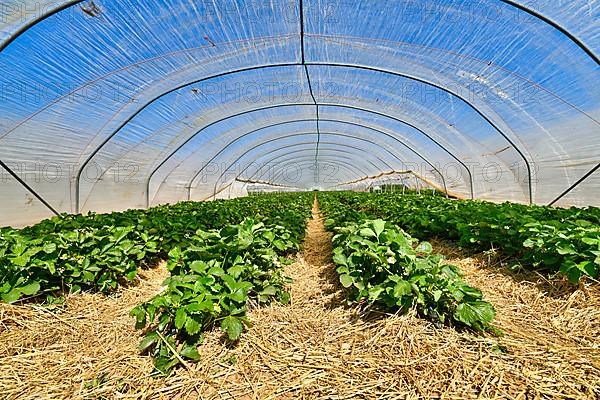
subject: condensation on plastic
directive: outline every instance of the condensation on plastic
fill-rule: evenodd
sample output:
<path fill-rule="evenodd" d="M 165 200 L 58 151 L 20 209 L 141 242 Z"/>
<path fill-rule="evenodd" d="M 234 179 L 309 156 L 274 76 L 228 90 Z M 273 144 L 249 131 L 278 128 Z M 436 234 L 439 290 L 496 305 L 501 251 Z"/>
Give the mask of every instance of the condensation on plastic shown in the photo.
<path fill-rule="evenodd" d="M 59 212 L 111 211 L 190 199 L 197 200 L 246 195 L 253 179 L 300 189 L 332 188 L 339 183 L 394 170 L 410 170 L 459 197 L 528 203 L 530 183 L 534 203 L 548 204 L 600 163 L 600 68 L 588 53 L 558 28 L 502 0 L 387 1 L 303 0 L 305 67 L 301 63 L 300 1 L 93 0 L 80 2 L 54 1 L 6 0 L 0 7 L 0 42 L 9 44 L 0 55 L 0 159 Z M 513 1 L 565 29 L 592 53 L 600 54 L 600 13 L 594 1 Z M 23 225 L 51 215 L 48 209 L 2 169 L 0 224 Z M 600 205 L 600 183 L 597 171 L 559 201 L 557 205 Z"/>

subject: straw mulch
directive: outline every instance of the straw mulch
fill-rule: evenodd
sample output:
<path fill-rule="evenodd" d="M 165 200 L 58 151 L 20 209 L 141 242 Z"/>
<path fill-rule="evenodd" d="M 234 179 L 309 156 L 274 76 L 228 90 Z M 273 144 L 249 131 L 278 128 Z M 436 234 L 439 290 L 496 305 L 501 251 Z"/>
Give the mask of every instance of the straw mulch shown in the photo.
<path fill-rule="evenodd" d="M 149 271 L 139 286 L 123 289 L 117 299 L 87 294 L 68 297 L 66 308 L 59 313 L 46 311 L 38 306 L 0 306 L 0 397 L 10 399 L 80 398 L 95 399 L 388 399 L 421 398 L 600 399 L 600 290 L 597 284 L 587 284 L 576 290 L 560 283 L 549 282 L 537 275 L 510 275 L 497 258 L 480 255 L 470 258 L 448 243 L 436 242 L 435 247 L 463 269 L 469 281 L 482 289 L 498 310 L 497 325 L 504 333 L 504 337 L 481 336 L 448 328 L 438 329 L 412 314 L 387 316 L 372 312 L 362 315 L 356 307 L 346 307 L 330 258 L 331 250 L 330 238 L 318 216 L 309 222 L 305 250 L 287 270 L 295 282 L 291 285 L 292 303 L 286 306 L 276 305 L 251 311 L 250 316 L 254 324 L 235 346 L 228 345 L 219 331 L 211 332 L 201 350 L 204 359 L 187 369 L 181 368 L 168 378 L 151 378 L 152 362 L 136 352 L 139 336 L 127 314 L 131 308 L 156 292 L 165 274 L 164 269 Z"/>

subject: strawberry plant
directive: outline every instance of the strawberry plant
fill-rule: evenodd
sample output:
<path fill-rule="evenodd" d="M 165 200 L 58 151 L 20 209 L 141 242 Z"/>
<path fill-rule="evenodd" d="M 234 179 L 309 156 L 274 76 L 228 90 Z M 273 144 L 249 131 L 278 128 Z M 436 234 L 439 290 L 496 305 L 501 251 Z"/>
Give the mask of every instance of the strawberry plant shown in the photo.
<path fill-rule="evenodd" d="M 333 224 L 340 220 L 350 220 L 359 221 L 365 218 L 383 218 L 404 229 L 417 238 L 439 237 L 458 241 L 462 246 L 482 251 L 495 247 L 525 266 L 564 274 L 573 284 L 585 276 L 596 278 L 600 273 L 600 263 L 598 243 L 600 239 L 600 209 L 592 207 L 582 209 L 573 207 L 566 209 L 508 203 L 498 204 L 480 201 L 453 200 L 438 196 L 407 194 L 382 195 L 378 194 L 338 192 L 338 193 L 319 193 L 322 206 Z"/>
<path fill-rule="evenodd" d="M 282 266 L 286 261 L 281 255 L 298 248 L 284 227 L 276 225 L 268 227 L 249 218 L 239 224 L 225 227 L 220 230 L 196 231 L 184 249 L 177 247 L 170 250 L 167 267 L 173 275 L 165 281 L 166 288 L 157 296 L 132 310 L 131 315 L 135 317 L 137 329 L 146 329 L 146 333 L 140 345 L 140 350 L 151 354 L 154 358 L 156 369 L 165 374 L 185 359 L 196 360 L 200 357 L 196 347 L 202 343 L 203 332 L 218 324 L 232 342 L 237 340 L 249 322 L 246 316 L 248 302 L 259 304 L 275 300 L 286 304 L 289 300 L 289 294 L 283 286 L 290 280 L 283 275 Z"/>
<path fill-rule="evenodd" d="M 348 291 L 349 300 L 358 303 L 365 301 L 371 304 L 376 304 L 389 309 L 400 309 L 405 311 L 415 306 L 419 314 L 439 323 L 447 323 L 451 321 L 457 324 L 468 326 L 479 331 L 488 330 L 495 315 L 495 310 L 491 304 L 483 300 L 482 293 L 464 282 L 458 269 L 454 266 L 444 263 L 441 256 L 432 254 L 432 246 L 427 242 L 419 243 L 405 232 L 382 220 L 364 220 L 357 224 L 352 222 L 335 228 L 333 260 L 337 266 L 340 282 Z"/>
<path fill-rule="evenodd" d="M 0 261 L 1 280 L 0 295 L 5 302 L 13 302 L 24 296 L 29 296 L 44 292 L 50 292 L 67 288 L 72 292 L 90 289 L 106 292 L 116 289 L 120 279 L 132 281 L 137 272 L 137 265 L 148 253 L 155 254 L 156 246 L 150 242 L 136 242 L 126 237 L 131 233 L 131 228 L 119 227 L 97 230 L 81 229 L 57 233 L 50 233 L 40 238 L 29 239 L 15 232 L 7 238 Z"/>
<path fill-rule="evenodd" d="M 270 224 L 285 226 L 287 230 L 285 238 L 280 237 L 274 241 L 273 246 L 286 246 L 281 240 L 293 242 L 296 248 L 303 238 L 305 221 L 310 214 L 312 199 L 311 194 L 280 194 L 200 203 L 190 202 L 159 206 L 146 210 L 132 210 L 107 214 L 65 215 L 45 220 L 36 225 L 19 230 L 7 227 L 0 229 L 0 300 L 9 303 L 46 294 L 50 298 L 57 293 L 87 290 L 107 293 L 116 289 L 120 283 L 133 280 L 139 268 L 166 257 L 169 251 L 176 247 L 185 248 L 198 229 L 215 229 L 231 223 L 239 223 L 249 215 Z"/>

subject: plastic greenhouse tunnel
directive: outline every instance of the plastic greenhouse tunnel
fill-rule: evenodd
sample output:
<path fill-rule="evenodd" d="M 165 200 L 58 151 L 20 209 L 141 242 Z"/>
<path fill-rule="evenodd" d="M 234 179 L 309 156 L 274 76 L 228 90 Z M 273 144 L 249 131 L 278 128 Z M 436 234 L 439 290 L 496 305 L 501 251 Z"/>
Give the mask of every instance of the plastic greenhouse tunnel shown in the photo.
<path fill-rule="evenodd" d="M 152 398 L 163 396 L 154 379 L 164 379 L 165 395 L 186 398 L 247 398 L 386 398 L 385 387 L 393 396 L 518 398 L 522 392 L 537 398 L 600 398 L 599 329 L 593 321 L 600 313 L 600 2 L 589 0 L 1 0 L 0 13 L 0 307 L 0 343 L 22 343 L 20 325 L 10 307 L 29 307 L 32 332 L 51 332 L 44 325 L 52 315 L 74 330 L 86 330 L 55 313 L 79 302 L 91 302 L 131 330 L 88 335 L 140 341 L 132 322 L 145 334 L 133 365 L 153 378 L 139 380 L 124 369 L 105 369 L 101 360 L 85 369 L 74 361 L 70 373 L 50 369 L 47 381 L 35 381 L 47 359 L 25 364 L 13 379 L 0 363 L 0 391 L 12 398 L 116 396 L 143 392 Z M 257 358 L 244 353 L 243 341 L 256 344 L 264 324 L 284 318 L 266 304 L 295 308 L 297 293 L 345 292 L 347 303 L 368 327 L 353 324 L 329 344 L 327 335 L 294 325 L 284 349 L 270 342 L 252 347 L 258 352 L 275 351 Z M 554 349 L 594 349 L 580 374 L 570 352 L 552 388 L 531 378 L 556 368 L 521 364 L 519 357 L 532 352 L 533 342 Z M 234 370 L 239 386 L 234 389 L 205 375 L 211 362 Z M 220 360 L 199 343 L 221 332 L 238 347 L 223 347 Z M 120 320 L 113 296 L 140 289 Z M 266 378 L 265 371 L 239 369 L 243 361 L 267 364 L 277 377 Z M 522 335 L 526 309 L 535 310 L 536 328 Z M 386 351 L 384 343 L 406 340 L 412 328 L 414 344 Z M 373 360 L 374 375 L 360 373 L 356 359 Z M 422 360 L 424 370 L 403 373 L 409 359 Z M 470 365 L 477 340 L 487 355 Z M 371 311 L 394 316 L 386 322 L 369 320 Z M 18 356 L 20 351 L 0 348 L 0 360 Z M 334 282 L 325 279 L 324 264 L 333 268 Z M 321 310 L 296 309 L 310 319 Z M 376 349 L 371 351 L 356 341 L 360 335 Z M 453 351 L 465 354 L 463 360 L 449 361 Z M 301 336 L 321 338 L 309 346 Z M 392 363 L 384 354 L 403 354 Z M 104 345 L 88 340 L 87 349 Z M 346 373 L 340 360 L 350 359 Z M 487 357 L 499 357 L 494 368 Z M 68 337 L 55 329 L 51 336 Z"/>
<path fill-rule="evenodd" d="M 586 1 L 556 2 L 480 1 L 385 2 L 319 1 L 199 2 L 93 1 L 8 1 L 3 5 L 1 59 L 3 64 L 0 145 L 2 223 L 14 225 L 30 224 L 57 213 L 103 212 L 210 197 L 216 186 L 232 184 L 231 196 L 247 195 L 247 186 L 234 180 L 248 162 L 266 162 L 266 155 L 306 142 L 294 152 L 299 160 L 313 148 L 314 162 L 293 163 L 294 186 L 323 188 L 383 172 L 411 170 L 456 197 L 555 205 L 599 205 L 600 126 L 599 122 L 598 7 Z M 341 153 L 341 149 L 357 160 L 354 171 L 348 171 Z M 270 171 L 265 176 L 276 184 L 285 183 Z M 351 142 L 364 150 L 343 148 Z M 276 159 L 274 169 L 287 167 Z"/>

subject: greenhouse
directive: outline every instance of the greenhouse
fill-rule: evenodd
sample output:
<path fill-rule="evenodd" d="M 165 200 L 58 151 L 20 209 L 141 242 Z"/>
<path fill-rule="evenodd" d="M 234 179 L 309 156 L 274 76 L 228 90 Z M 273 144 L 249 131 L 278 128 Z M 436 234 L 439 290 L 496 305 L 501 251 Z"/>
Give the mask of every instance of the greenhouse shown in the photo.
<path fill-rule="evenodd" d="M 0 318 L 0 397 L 10 399 L 403 399 L 408 398 L 599 399 L 600 390 L 600 5 L 594 0 L 109 0 L 3 0 L 0 6 Z"/>

